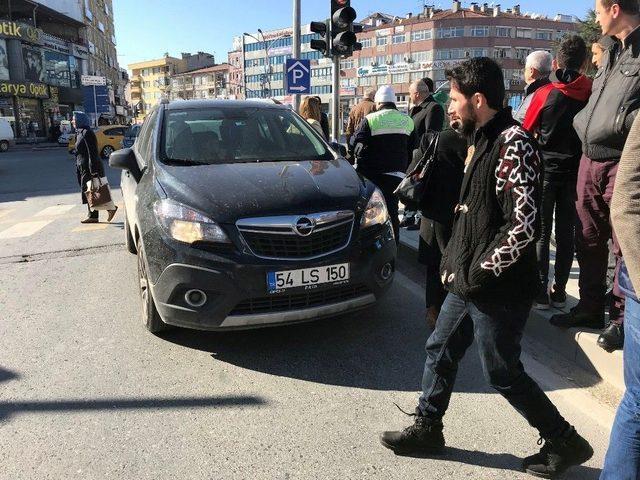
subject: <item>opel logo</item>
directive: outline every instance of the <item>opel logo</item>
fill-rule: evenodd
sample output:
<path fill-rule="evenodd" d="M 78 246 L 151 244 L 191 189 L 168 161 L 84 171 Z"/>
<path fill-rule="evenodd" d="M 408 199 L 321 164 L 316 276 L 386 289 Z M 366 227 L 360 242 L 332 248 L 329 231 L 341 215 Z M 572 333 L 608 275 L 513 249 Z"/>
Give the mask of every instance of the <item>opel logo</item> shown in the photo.
<path fill-rule="evenodd" d="M 300 217 L 298 219 L 293 227 L 294 230 L 299 236 L 306 237 L 312 234 L 315 227 L 315 222 L 311 219 L 307 217 Z"/>

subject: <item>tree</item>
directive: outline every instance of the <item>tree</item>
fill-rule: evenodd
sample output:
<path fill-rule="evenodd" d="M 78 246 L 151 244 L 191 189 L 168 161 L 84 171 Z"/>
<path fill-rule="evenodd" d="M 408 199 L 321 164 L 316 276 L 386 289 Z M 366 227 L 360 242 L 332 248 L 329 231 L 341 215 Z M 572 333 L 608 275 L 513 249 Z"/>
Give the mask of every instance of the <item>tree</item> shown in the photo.
<path fill-rule="evenodd" d="M 588 13 L 586 19 L 582 20 L 579 20 L 580 25 L 579 26 L 578 32 L 584 39 L 588 46 L 598 41 L 602 36 L 601 29 L 599 25 L 596 20 L 596 16 L 595 12 L 592 8 Z"/>

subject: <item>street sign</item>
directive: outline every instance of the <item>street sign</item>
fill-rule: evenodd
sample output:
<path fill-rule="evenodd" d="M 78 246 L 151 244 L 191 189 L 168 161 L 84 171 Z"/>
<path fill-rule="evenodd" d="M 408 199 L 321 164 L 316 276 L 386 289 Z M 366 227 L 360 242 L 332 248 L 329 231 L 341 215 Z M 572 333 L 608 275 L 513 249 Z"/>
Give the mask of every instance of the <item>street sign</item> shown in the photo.
<path fill-rule="evenodd" d="M 285 66 L 286 72 L 286 84 L 285 86 L 287 94 L 301 94 L 310 93 L 311 89 L 311 75 L 310 60 L 298 59 L 288 59 Z"/>
<path fill-rule="evenodd" d="M 105 86 L 106 84 L 106 77 L 100 76 L 86 75 L 82 75 L 81 78 L 81 82 L 83 86 Z"/>

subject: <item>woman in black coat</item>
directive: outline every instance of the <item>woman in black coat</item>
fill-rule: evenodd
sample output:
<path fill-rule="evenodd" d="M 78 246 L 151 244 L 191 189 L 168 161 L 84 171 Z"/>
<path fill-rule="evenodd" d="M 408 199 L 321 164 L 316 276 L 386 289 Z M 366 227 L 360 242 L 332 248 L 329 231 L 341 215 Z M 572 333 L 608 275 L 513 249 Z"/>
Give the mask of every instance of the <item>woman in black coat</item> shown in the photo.
<path fill-rule="evenodd" d="M 421 214 L 419 252 L 419 261 L 426 266 L 426 292 L 427 322 L 433 329 L 442 305 L 446 296 L 446 292 L 442 284 L 439 271 L 443 252 L 451 236 L 454 217 L 454 209 L 458 201 L 461 187 L 468 148 L 467 140 L 451 128 L 440 132 L 438 142 L 437 155 L 432 176 L 429 181 L 429 189 L 425 194 L 419 206 Z M 433 137 L 437 132 L 429 131 L 422 137 L 419 149 L 421 158 Z"/>
<path fill-rule="evenodd" d="M 89 213 L 87 218 L 81 221 L 81 223 L 98 223 L 99 219 L 99 214 L 98 210 L 93 210 L 89 207 L 86 195 L 87 185 L 94 177 L 100 178 L 105 177 L 105 171 L 97 147 L 97 139 L 91 127 L 91 122 L 88 116 L 82 112 L 73 112 L 72 124 L 76 131 L 75 151 L 76 153 L 76 168 L 77 178 L 81 189 L 82 203 L 87 204 Z M 112 220 L 117 210 L 117 206 L 113 205 L 113 208 L 108 210 L 108 222 Z"/>

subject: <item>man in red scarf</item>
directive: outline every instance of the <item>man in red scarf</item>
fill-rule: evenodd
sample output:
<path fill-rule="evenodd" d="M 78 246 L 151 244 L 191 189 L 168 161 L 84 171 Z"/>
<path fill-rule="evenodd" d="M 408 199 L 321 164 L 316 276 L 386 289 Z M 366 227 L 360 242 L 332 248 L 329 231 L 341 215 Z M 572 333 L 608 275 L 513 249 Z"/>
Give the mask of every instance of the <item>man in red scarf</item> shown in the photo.
<path fill-rule="evenodd" d="M 555 61 L 557 69 L 550 77 L 551 82 L 536 91 L 524 119 L 523 127 L 536 136 L 542 153 L 544 170 L 541 211 L 541 235 L 537 245 L 537 254 L 540 279 L 540 292 L 534 304 L 535 309 L 548 309 L 550 304 L 561 309 L 566 303 L 565 287 L 569 277 L 574 254 L 576 211 L 575 207 L 577 174 L 582 151 L 582 144 L 573 127 L 573 120 L 576 114 L 585 107 L 591 93 L 591 80 L 581 73 L 588 58 L 587 46 L 580 36 L 574 35 L 563 40 L 558 49 Z M 549 292 L 549 244 L 554 225 L 554 210 L 555 214 L 556 255 L 554 284 Z"/>

